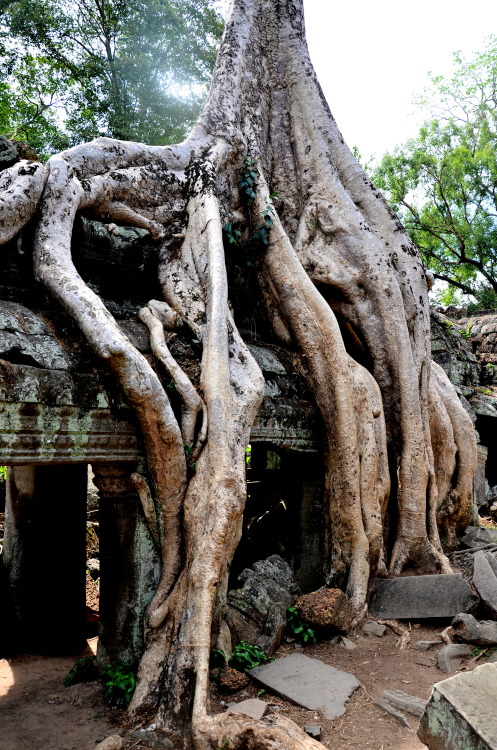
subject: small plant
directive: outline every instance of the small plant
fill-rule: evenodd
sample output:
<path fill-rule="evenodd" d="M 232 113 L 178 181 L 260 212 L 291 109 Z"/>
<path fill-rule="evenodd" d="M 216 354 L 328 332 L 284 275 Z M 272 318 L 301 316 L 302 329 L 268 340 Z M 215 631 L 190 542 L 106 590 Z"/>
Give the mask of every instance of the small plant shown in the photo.
<path fill-rule="evenodd" d="M 256 198 L 255 188 L 258 182 L 260 173 L 258 167 L 257 168 L 258 159 L 249 159 L 248 154 L 243 154 L 244 165 L 244 169 L 240 175 L 239 182 L 239 186 L 249 206 Z"/>
<path fill-rule="evenodd" d="M 274 660 L 273 658 L 268 656 L 260 647 L 253 645 L 249 645 L 246 641 L 241 641 L 233 650 L 232 655 L 228 662 L 231 667 L 239 671 L 243 672 L 247 670 Z"/>
<path fill-rule="evenodd" d="M 459 328 L 458 330 L 462 337 L 466 339 L 470 338 L 472 326 L 473 324 L 471 320 L 464 328 Z"/>
<path fill-rule="evenodd" d="M 92 681 L 99 678 L 99 674 L 96 665 L 96 656 L 89 656 L 78 659 L 71 670 L 64 678 L 64 685 L 68 687 L 79 683 Z"/>
<path fill-rule="evenodd" d="M 214 669 L 218 669 L 224 667 L 227 661 L 226 654 L 222 650 L 215 648 L 211 649 L 210 662 L 210 666 Z"/>
<path fill-rule="evenodd" d="M 224 227 L 224 231 L 228 240 L 230 244 L 238 245 L 241 242 L 242 234 L 241 230 L 235 226 L 232 222 L 227 222 Z"/>
<path fill-rule="evenodd" d="M 306 622 L 301 617 L 296 607 L 293 606 L 287 609 L 287 628 L 297 639 L 302 641 L 305 643 L 316 643 L 316 638 L 314 629 Z"/>
<path fill-rule="evenodd" d="M 7 467 L 5 466 L 0 466 L 0 480 L 6 481 L 7 475 Z"/>
<path fill-rule="evenodd" d="M 133 664 L 121 662 L 116 662 L 105 667 L 101 670 L 101 675 L 105 689 L 105 696 L 106 702 L 110 705 L 123 707 L 128 705 L 130 701 L 136 686 L 136 671 Z"/>

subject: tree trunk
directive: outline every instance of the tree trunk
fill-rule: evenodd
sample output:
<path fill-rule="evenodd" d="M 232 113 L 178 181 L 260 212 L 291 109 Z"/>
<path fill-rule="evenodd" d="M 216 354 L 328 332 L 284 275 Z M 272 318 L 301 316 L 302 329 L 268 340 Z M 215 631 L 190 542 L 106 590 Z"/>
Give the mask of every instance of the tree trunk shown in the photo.
<path fill-rule="evenodd" d="M 237 331 L 237 298 L 228 299 L 226 255 L 249 253 L 255 265 L 259 298 L 272 333 L 298 352 L 325 426 L 325 507 L 329 582 L 345 588 L 358 617 L 364 616 L 369 576 L 400 573 L 407 564 L 425 573 L 451 570 L 440 545 L 437 521 L 451 537 L 469 521 L 476 446 L 471 424 L 444 372 L 430 364 L 429 312 L 425 272 L 417 249 L 348 149 L 325 102 L 310 61 L 305 40 L 302 0 L 234 0 L 214 74 L 209 101 L 188 139 L 178 146 L 156 147 L 103 139 L 70 150 L 50 159 L 35 243 L 36 275 L 77 322 L 96 353 L 108 363 L 137 414 L 147 450 L 149 477 L 133 476 L 163 561 L 162 581 L 146 615 L 146 649 L 139 669 L 139 682 L 130 709 L 135 718 L 154 717 L 161 725 L 183 737 L 197 750 L 216 747 L 289 749 L 321 747 L 290 722 L 277 719 L 255 722 L 232 716 L 208 717 L 209 658 L 213 625 L 222 611 L 229 565 L 240 537 L 245 499 L 245 446 L 263 394 L 264 378 Z M 104 306 L 77 274 L 70 257 L 70 240 L 75 213 L 82 209 L 147 228 L 162 243 L 159 272 L 166 308 L 152 302 L 140 315 L 151 331 L 154 350 L 178 384 L 186 412 L 179 427 L 161 383 L 143 356 L 130 345 Z M 178 316 L 203 343 L 201 393 L 198 397 L 169 354 L 160 326 L 178 323 Z M 31 191 L 36 204 L 43 185 L 18 171 L 14 174 L 24 199 Z M 8 237 L 23 227 L 29 212 L 10 208 Z M 240 247 L 223 245 L 223 226 L 228 223 L 240 230 Z M 195 474 L 189 474 L 183 448 L 184 437 L 198 455 Z M 383 534 L 388 515 L 390 538 Z"/>

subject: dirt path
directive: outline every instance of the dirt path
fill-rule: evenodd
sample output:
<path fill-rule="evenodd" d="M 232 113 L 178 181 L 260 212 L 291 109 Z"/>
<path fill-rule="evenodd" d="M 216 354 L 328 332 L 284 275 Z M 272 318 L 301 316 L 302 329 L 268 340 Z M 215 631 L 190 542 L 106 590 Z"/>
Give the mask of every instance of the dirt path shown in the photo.
<path fill-rule="evenodd" d="M 316 712 L 307 711 L 268 694 L 260 697 L 271 705 L 269 710 L 289 716 L 299 724 L 319 724 L 323 729 L 321 741 L 330 750 L 421 750 L 425 747 L 416 737 L 417 719 L 411 718 L 411 729 L 406 729 L 374 705 L 374 701 L 384 689 L 398 689 L 425 699 L 429 697 L 432 684 L 447 677 L 436 668 L 437 648 L 423 653 L 411 648 L 402 652 L 396 646 L 397 636 L 389 630 L 383 638 L 355 633 L 351 637 L 356 647 L 352 652 L 326 642 L 305 648 L 306 655 L 318 658 L 329 664 L 354 674 L 363 685 L 348 704 L 346 714 L 335 721 L 329 721 Z M 63 679 L 79 655 L 64 657 L 21 656 L 8 660 L 0 660 L 0 750 L 93 750 L 97 741 L 110 734 L 119 733 L 124 717 L 122 710 L 106 708 L 98 684 L 92 683 L 64 688 Z M 232 695 L 223 694 L 213 687 L 212 711 L 223 711 L 227 702 L 237 702 L 257 695 L 258 687 L 252 684 L 244 690 Z M 441 623 L 436 627 L 412 627 L 412 644 L 418 640 L 435 640 L 444 627 Z M 296 650 L 296 645 L 284 644 L 277 656 L 283 656 Z M 127 738 L 126 747 L 146 748 Z M 97 643 L 94 638 L 88 645 L 94 651 Z"/>

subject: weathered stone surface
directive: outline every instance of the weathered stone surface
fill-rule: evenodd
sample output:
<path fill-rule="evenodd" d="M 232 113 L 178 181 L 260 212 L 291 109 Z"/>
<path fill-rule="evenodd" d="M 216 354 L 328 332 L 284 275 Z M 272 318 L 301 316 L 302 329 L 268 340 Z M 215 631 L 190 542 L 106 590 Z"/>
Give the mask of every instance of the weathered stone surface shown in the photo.
<path fill-rule="evenodd" d="M 252 569 L 245 569 L 239 577 L 239 581 L 243 584 L 242 588 L 228 592 L 228 606 L 225 615 L 234 643 L 244 640 L 263 649 L 266 653 L 271 654 L 278 648 L 283 638 L 287 622 L 286 611 L 291 604 L 293 595 L 297 589 L 291 569 L 285 561 L 276 554 L 265 560 L 256 562 Z"/>
<path fill-rule="evenodd" d="M 431 327 L 431 349 L 433 358 L 445 371 L 454 384 L 460 386 L 468 386 L 479 382 L 479 369 L 476 358 L 471 349 L 469 342 L 461 336 L 458 325 L 441 313 L 430 309 Z"/>
<path fill-rule="evenodd" d="M 122 738 L 118 735 L 113 735 L 108 737 L 101 742 L 96 746 L 96 750 L 121 750 L 124 746 Z"/>
<path fill-rule="evenodd" d="M 68 370 L 71 366 L 70 358 L 41 318 L 25 307 L 11 302 L 1 301 L 0 306 L 0 358 L 15 364 L 25 364 L 55 370 Z"/>
<path fill-rule="evenodd" d="M 301 654 L 294 654 L 269 664 L 250 670 L 249 674 L 260 684 L 278 695 L 308 709 L 321 711 L 328 719 L 333 720 L 345 713 L 345 705 L 355 690 L 360 686 L 360 682 L 352 675 L 336 669 L 318 660 L 307 657 Z"/>
<path fill-rule="evenodd" d="M 267 703 L 258 699 L 248 699 L 234 705 L 230 706 L 227 712 L 229 714 L 242 714 L 256 720 L 262 719 L 266 712 L 268 707 Z"/>
<path fill-rule="evenodd" d="M 353 618 L 353 611 L 350 602 L 344 593 L 338 589 L 320 589 L 316 591 L 300 597 L 296 601 L 295 605 L 302 619 L 315 626 L 337 629 L 342 632 L 348 632 Z"/>
<path fill-rule="evenodd" d="M 470 547 L 481 546 L 479 545 L 493 543 L 494 539 L 485 528 L 475 528 L 470 531 L 462 537 L 461 541 L 465 546 Z"/>
<path fill-rule="evenodd" d="M 491 664 L 497 663 L 497 651 L 492 654 L 491 654 L 486 663 L 493 663 Z"/>
<path fill-rule="evenodd" d="M 351 640 L 343 636 L 339 638 L 339 645 L 341 646 L 347 650 L 352 651 L 350 650 L 354 650 L 358 647 Z"/>
<path fill-rule="evenodd" d="M 228 626 L 226 622 L 222 620 L 220 625 L 220 629 L 216 641 L 215 648 L 221 651 L 225 654 L 227 662 L 229 660 L 232 654 L 232 643 L 231 634 Z"/>
<path fill-rule="evenodd" d="M 374 635 L 378 637 L 383 637 L 386 633 L 386 626 L 376 622 L 372 621 L 368 621 L 362 628 L 363 632 L 369 635 Z"/>
<path fill-rule="evenodd" d="M 448 673 L 455 672 L 460 666 L 464 657 L 468 656 L 471 652 L 471 647 L 464 644 L 450 644 L 443 647 L 438 654 L 438 666 L 441 671 Z"/>
<path fill-rule="evenodd" d="M 473 583 L 482 601 L 488 609 L 497 615 L 497 579 L 483 551 L 477 551 L 474 556 L 474 560 Z"/>
<path fill-rule="evenodd" d="M 460 574 L 413 576 L 377 580 L 373 583 L 369 607 L 370 614 L 381 619 L 416 619 L 446 617 L 453 617 L 457 614 L 468 611 L 476 600 L 469 585 Z"/>
<path fill-rule="evenodd" d="M 399 710 L 410 714 L 419 718 L 421 717 L 426 707 L 427 701 L 399 690 L 392 690 L 384 690 L 379 697 L 385 702 L 387 702 Z"/>
<path fill-rule="evenodd" d="M 269 373 L 285 375 L 287 370 L 279 360 L 274 352 L 269 349 L 255 345 L 250 344 L 248 347 L 264 374 L 265 373 Z"/>
<path fill-rule="evenodd" d="M 478 622 L 472 615 L 466 614 L 461 614 L 456 616 L 452 622 L 452 626 L 456 640 L 481 646 L 487 646 L 497 644 L 497 622 L 490 621 Z"/>
<path fill-rule="evenodd" d="M 421 651 L 427 651 L 431 649 L 442 645 L 442 641 L 417 641 L 411 645 L 411 648 Z"/>
<path fill-rule="evenodd" d="M 321 738 L 322 728 L 321 726 L 317 725 L 304 725 L 304 732 L 314 739 L 318 740 Z"/>
<path fill-rule="evenodd" d="M 4 135 L 0 135 L 0 171 L 7 168 L 11 166 L 18 161 L 18 154 L 16 149 Z"/>
<path fill-rule="evenodd" d="M 419 739 L 431 750 L 497 750 L 497 726 L 495 697 L 497 693 L 497 664 L 485 664 L 472 671 L 457 675 L 434 685 L 432 695 L 420 722 L 418 733 Z"/>

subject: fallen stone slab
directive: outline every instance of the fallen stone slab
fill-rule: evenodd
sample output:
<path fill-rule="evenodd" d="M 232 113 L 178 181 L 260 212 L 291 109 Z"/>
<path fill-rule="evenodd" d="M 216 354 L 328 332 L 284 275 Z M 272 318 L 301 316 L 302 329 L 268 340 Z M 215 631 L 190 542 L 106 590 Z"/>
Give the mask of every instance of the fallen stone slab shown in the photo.
<path fill-rule="evenodd" d="M 497 750 L 496 707 L 495 697 L 497 693 L 497 664 L 485 664 L 470 672 L 465 672 L 435 684 L 429 701 L 418 728 L 418 738 L 431 750 Z"/>
<path fill-rule="evenodd" d="M 497 644 L 497 622 L 491 621 L 486 621 L 478 622 L 472 615 L 466 614 L 461 614 L 456 616 L 452 622 L 452 626 L 456 640 L 474 644 L 480 646 L 487 646 Z"/>
<path fill-rule="evenodd" d="M 227 713 L 230 714 L 242 714 L 256 720 L 262 719 L 266 712 L 268 707 L 267 703 L 258 699 L 247 699 L 229 707 Z"/>
<path fill-rule="evenodd" d="M 373 583 L 369 603 L 369 611 L 372 616 L 382 619 L 416 619 L 453 617 L 458 614 L 469 610 L 477 601 L 468 582 L 459 574 L 409 576 L 391 579 L 378 579 Z"/>
<path fill-rule="evenodd" d="M 462 537 L 461 541 L 464 545 L 468 547 L 472 547 L 477 546 L 483 544 L 489 544 L 495 542 L 495 540 L 491 534 L 484 528 L 474 528 Z"/>
<path fill-rule="evenodd" d="M 431 649 L 442 645 L 442 641 L 418 641 L 411 645 L 412 650 L 413 649 L 421 651 L 427 651 Z"/>
<path fill-rule="evenodd" d="M 492 569 L 483 551 L 479 551 L 475 553 L 474 558 L 473 583 L 484 604 L 492 613 L 497 615 L 497 578 Z"/>
<path fill-rule="evenodd" d="M 386 632 L 386 626 L 376 622 L 372 621 L 368 621 L 362 628 L 361 630 L 365 633 L 369 635 L 374 635 L 378 637 L 383 637 Z"/>
<path fill-rule="evenodd" d="M 379 697 L 383 701 L 388 703 L 398 710 L 408 713 L 419 718 L 420 718 L 426 709 L 427 701 L 399 690 L 392 689 L 383 691 Z"/>
<path fill-rule="evenodd" d="M 318 740 L 321 738 L 322 728 L 321 726 L 315 725 L 304 725 L 304 732 L 314 739 Z"/>
<path fill-rule="evenodd" d="M 438 654 L 438 666 L 441 671 L 448 673 L 455 672 L 461 665 L 463 658 L 471 653 L 471 646 L 464 644 L 450 644 L 443 647 Z"/>
<path fill-rule="evenodd" d="M 389 703 L 383 699 L 381 695 L 380 696 L 375 703 L 376 706 L 380 708 L 399 721 L 399 723 L 408 729 L 411 729 L 410 724 L 406 716 Z"/>
<path fill-rule="evenodd" d="M 252 669 L 247 672 L 257 683 L 281 697 L 310 710 L 320 711 L 330 720 L 337 718 L 345 713 L 345 705 L 355 691 L 361 684 L 353 675 L 336 669 L 317 659 L 312 659 L 301 654 L 293 654 L 268 664 Z"/>

